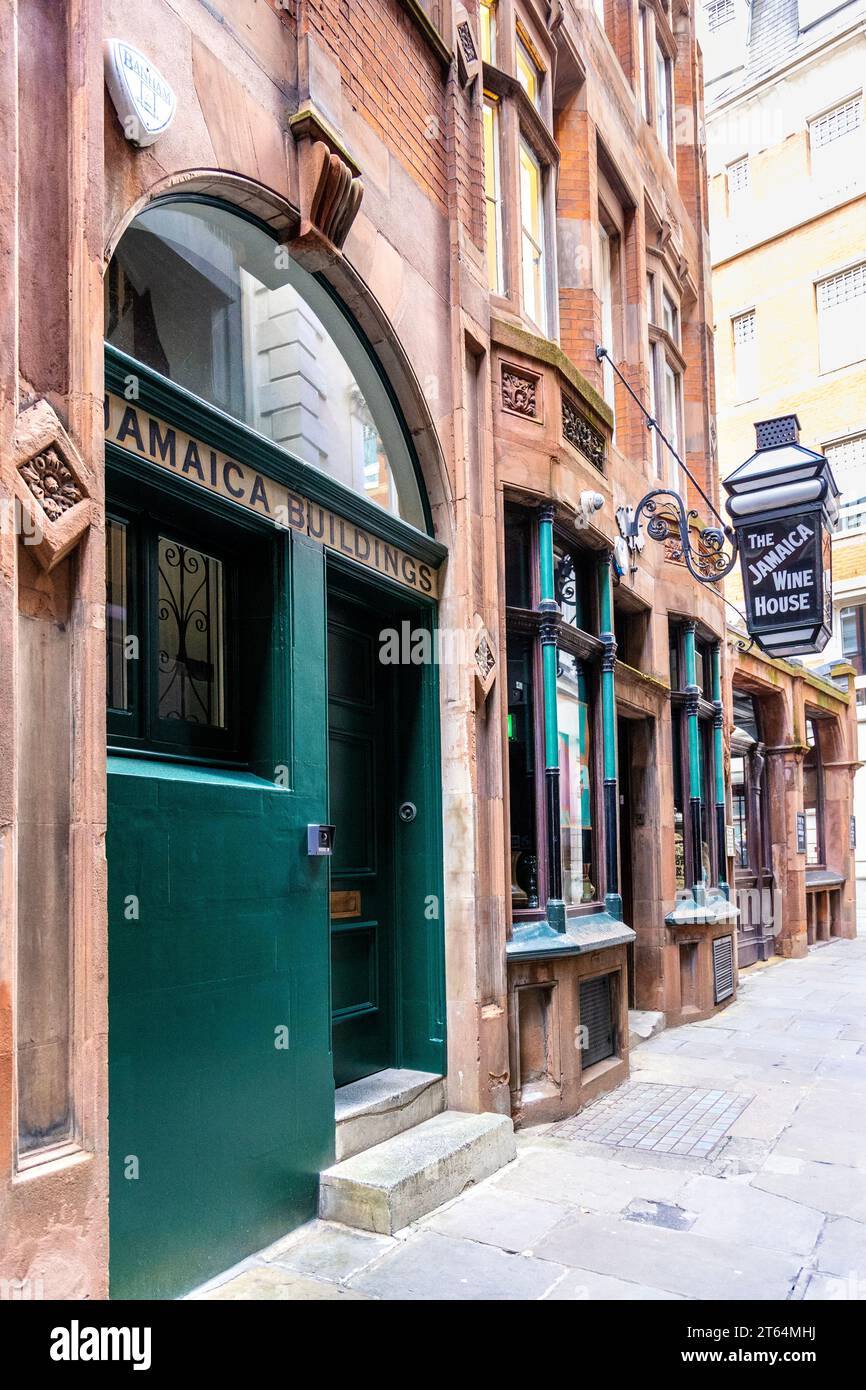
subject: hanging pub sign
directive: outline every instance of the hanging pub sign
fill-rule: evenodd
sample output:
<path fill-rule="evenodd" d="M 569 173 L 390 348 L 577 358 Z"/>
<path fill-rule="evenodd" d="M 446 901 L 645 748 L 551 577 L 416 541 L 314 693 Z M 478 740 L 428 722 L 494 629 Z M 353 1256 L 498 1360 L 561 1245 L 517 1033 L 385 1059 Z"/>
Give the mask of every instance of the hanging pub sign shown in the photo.
<path fill-rule="evenodd" d="M 838 490 L 826 458 L 799 444 L 799 422 L 795 414 L 756 424 L 758 451 L 725 481 L 743 580 L 748 632 L 770 656 L 788 656 L 821 651 L 829 639 L 832 626 L 832 583 L 831 538 L 838 513 Z"/>

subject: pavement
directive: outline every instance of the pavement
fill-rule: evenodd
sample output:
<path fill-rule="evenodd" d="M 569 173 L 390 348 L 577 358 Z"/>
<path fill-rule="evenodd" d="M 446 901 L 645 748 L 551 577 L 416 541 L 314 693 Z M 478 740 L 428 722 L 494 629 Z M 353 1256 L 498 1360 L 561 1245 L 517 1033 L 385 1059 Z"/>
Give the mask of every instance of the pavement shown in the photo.
<path fill-rule="evenodd" d="M 621 1300 L 733 1299 L 794 1300 L 866 1299 L 866 935 L 815 948 L 801 961 L 774 960 L 741 973 L 737 1002 L 713 1018 L 663 1033 L 633 1051 L 631 1081 L 566 1122 L 520 1131 L 516 1161 L 391 1238 L 317 1220 L 190 1294 L 196 1299 Z"/>

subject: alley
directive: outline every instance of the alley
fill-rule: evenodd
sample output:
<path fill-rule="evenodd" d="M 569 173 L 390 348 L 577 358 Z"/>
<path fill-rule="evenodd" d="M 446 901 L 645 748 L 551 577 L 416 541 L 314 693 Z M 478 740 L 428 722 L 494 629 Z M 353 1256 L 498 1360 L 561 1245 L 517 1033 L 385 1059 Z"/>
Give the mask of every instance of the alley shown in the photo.
<path fill-rule="evenodd" d="M 855 940 L 834 942 L 795 962 L 777 960 L 742 976 L 737 1003 L 717 1017 L 662 1034 L 634 1051 L 631 1081 L 570 1120 L 525 1131 L 519 1136 L 517 1161 L 392 1239 L 319 1222 L 307 1226 L 193 1294 L 196 1298 L 343 1299 L 849 1299 L 866 1297 L 866 937 Z"/>

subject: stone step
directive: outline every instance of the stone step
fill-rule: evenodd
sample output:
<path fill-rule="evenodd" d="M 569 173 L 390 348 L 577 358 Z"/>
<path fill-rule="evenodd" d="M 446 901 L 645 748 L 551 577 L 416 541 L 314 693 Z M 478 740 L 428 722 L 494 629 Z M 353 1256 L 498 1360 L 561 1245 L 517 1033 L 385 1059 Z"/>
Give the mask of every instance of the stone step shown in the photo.
<path fill-rule="evenodd" d="M 424 1071 L 391 1068 L 340 1088 L 335 1092 L 336 1161 L 340 1162 L 386 1141 L 443 1111 L 446 1103 L 445 1081 L 442 1076 Z"/>
<path fill-rule="evenodd" d="M 512 1121 L 508 1116 L 445 1111 L 407 1131 L 321 1172 L 319 1208 L 321 1218 L 384 1234 L 393 1234 L 494 1172 L 517 1156 Z"/>
<path fill-rule="evenodd" d="M 663 1031 L 665 1027 L 665 1017 L 664 1012 L 629 1010 L 629 1043 L 631 1050 Z"/>

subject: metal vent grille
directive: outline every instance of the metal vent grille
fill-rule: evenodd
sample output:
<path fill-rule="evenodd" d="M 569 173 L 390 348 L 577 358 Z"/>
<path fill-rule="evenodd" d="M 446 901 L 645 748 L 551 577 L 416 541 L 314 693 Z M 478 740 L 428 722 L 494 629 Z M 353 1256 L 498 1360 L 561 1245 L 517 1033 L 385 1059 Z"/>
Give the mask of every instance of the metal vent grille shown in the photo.
<path fill-rule="evenodd" d="M 580 1024 L 585 1031 L 583 1035 L 582 1064 L 585 1068 L 616 1054 L 616 1039 L 613 1015 L 613 1003 L 612 976 L 610 974 L 581 982 L 579 995 L 580 1003 Z"/>
<path fill-rule="evenodd" d="M 733 935 L 714 939 L 713 946 L 714 996 L 716 1004 L 729 997 L 734 993 L 733 963 Z"/>
<path fill-rule="evenodd" d="M 859 95 L 811 122 L 809 126 L 811 145 L 815 148 L 820 148 L 857 129 L 862 125 L 863 113 L 863 98 Z"/>
<path fill-rule="evenodd" d="M 787 415 L 756 423 L 755 428 L 758 449 L 767 448 L 790 443 L 799 443 L 799 422 L 796 415 Z"/>

